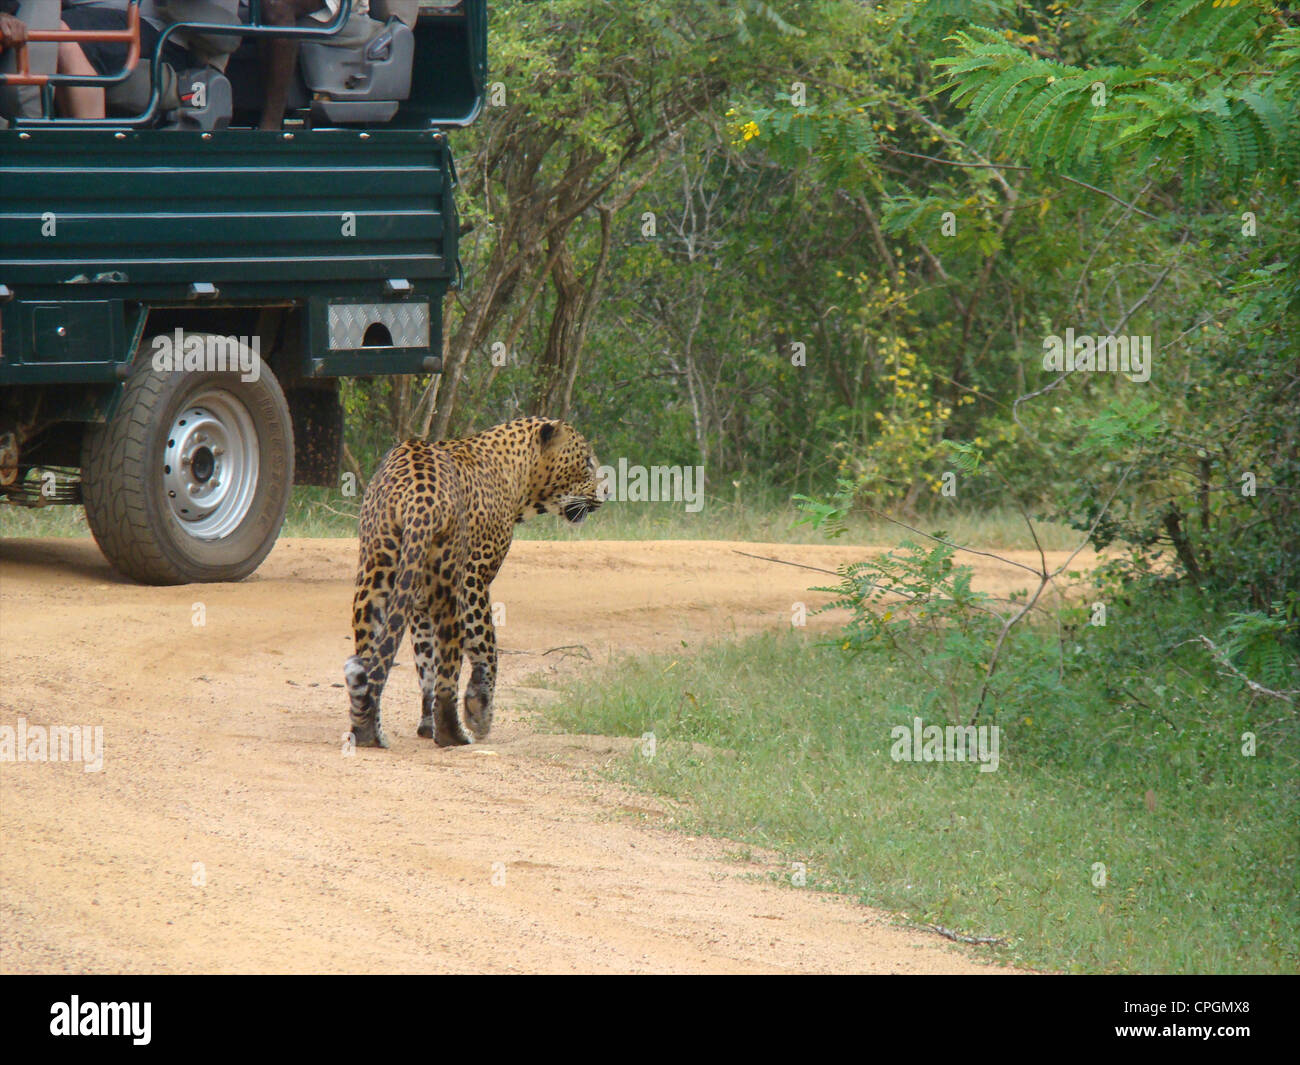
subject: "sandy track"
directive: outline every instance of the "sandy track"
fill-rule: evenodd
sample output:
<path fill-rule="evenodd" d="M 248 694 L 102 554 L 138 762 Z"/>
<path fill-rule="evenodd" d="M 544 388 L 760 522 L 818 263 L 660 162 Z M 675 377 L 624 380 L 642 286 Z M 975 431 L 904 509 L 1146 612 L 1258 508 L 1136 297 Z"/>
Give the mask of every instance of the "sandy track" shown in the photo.
<path fill-rule="evenodd" d="M 673 831 L 669 807 L 597 780 L 591 769 L 626 750 L 627 740 L 538 734 L 527 712 L 547 694 L 528 684 L 541 672 L 582 669 L 594 682 L 619 652 L 674 647 L 788 624 L 793 601 L 819 602 L 807 589 L 820 575 L 744 557 L 736 549 L 827 567 L 862 555 L 861 548 L 683 542 L 517 542 L 493 590 L 506 609 L 497 722 L 489 744 L 445 751 L 415 737 L 419 701 L 409 652 L 404 646 L 385 698 L 385 721 L 393 749 L 341 755 L 347 720 L 340 666 L 348 653 L 354 541 L 283 539 L 257 574 L 241 584 L 146 589 L 117 578 L 88 539 L 0 541 L 0 725 L 103 725 L 105 752 L 101 773 L 70 763 L 0 763 L 0 972 L 520 972 L 991 971 L 943 939 L 892 927 L 887 917 L 850 902 L 768 882 L 771 860 L 735 861 L 726 844 Z M 1027 574 L 980 559 L 977 586 L 1003 592 L 1024 586 Z M 571 653 L 540 654 L 561 644 L 586 647 L 592 664 Z M 204 626 L 193 625 L 196 602 L 206 611 Z"/>

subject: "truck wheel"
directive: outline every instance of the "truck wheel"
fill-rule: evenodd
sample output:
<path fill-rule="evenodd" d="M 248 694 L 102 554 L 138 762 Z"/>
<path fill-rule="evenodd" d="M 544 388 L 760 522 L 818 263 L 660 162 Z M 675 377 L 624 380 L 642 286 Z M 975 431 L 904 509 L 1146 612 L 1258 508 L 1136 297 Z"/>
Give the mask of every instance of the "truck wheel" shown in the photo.
<path fill-rule="evenodd" d="M 276 379 L 264 364 L 256 381 L 242 381 L 237 371 L 158 371 L 146 360 L 133 369 L 117 412 L 107 424 L 87 426 L 82 449 L 82 494 L 88 523 L 104 555 L 121 573 L 147 584 L 237 581 L 254 571 L 270 551 L 282 525 L 293 480 L 293 432 L 287 404 Z"/>

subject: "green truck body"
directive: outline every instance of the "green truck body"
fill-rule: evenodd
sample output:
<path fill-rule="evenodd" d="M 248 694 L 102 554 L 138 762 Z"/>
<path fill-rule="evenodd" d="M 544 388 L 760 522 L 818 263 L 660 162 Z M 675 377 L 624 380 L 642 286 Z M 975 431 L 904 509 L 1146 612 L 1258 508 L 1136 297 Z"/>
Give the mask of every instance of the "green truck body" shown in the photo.
<path fill-rule="evenodd" d="M 17 121 L 0 132 L 0 505 L 84 501 L 91 527 L 111 562 L 136 579 L 159 582 L 238 579 L 254 569 L 274 541 L 292 483 L 336 485 L 343 430 L 338 378 L 440 371 L 443 299 L 459 276 L 455 173 L 447 130 L 474 120 L 482 104 L 486 73 L 486 0 L 431 4 L 415 24 L 411 90 L 389 122 L 322 126 L 303 111 L 279 133 L 237 126 L 209 129 L 155 128 L 133 116 L 87 128 L 57 121 Z M 121 423 L 133 419 L 151 424 L 150 440 L 131 439 Z M 260 380 L 249 383 L 236 367 L 254 357 Z M 232 366 L 212 368 L 225 345 Z M 200 414 L 209 428 L 189 438 Z"/>
<path fill-rule="evenodd" d="M 299 371 L 307 377 L 422 372 L 439 356 L 441 302 L 456 274 L 457 232 L 447 134 L 434 130 L 313 131 L 284 136 L 247 130 L 119 132 L 45 130 L 28 134 L 0 131 L 0 281 L 11 294 L 0 307 L 4 329 L 0 384 L 112 383 L 132 360 L 141 324 L 161 309 L 294 307 L 304 314 Z M 397 301 L 425 309 L 429 327 L 425 343 L 404 348 L 341 349 L 328 335 L 329 307 L 337 303 L 385 305 Z"/>

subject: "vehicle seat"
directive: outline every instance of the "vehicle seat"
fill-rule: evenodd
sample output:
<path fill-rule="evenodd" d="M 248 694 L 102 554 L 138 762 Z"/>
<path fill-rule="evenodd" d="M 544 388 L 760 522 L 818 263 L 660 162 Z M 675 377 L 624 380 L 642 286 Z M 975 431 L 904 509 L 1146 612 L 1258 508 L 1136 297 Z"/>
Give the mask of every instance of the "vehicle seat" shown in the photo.
<path fill-rule="evenodd" d="M 231 84 L 222 72 L 207 66 L 178 71 L 164 62 L 161 66 L 162 83 L 158 111 L 158 127 L 169 129 L 193 129 L 207 131 L 228 127 L 233 111 L 233 94 Z M 150 93 L 150 69 L 143 61 L 127 80 L 109 90 L 106 96 L 106 108 L 109 115 L 132 116 L 140 114 L 148 104 Z"/>
<path fill-rule="evenodd" d="M 178 71 L 165 61 L 162 65 L 158 124 L 160 128 L 210 130 L 225 128 L 229 124 L 233 111 L 233 93 L 230 83 L 222 71 L 230 55 L 240 46 L 239 36 L 195 33 L 180 29 L 172 37 L 187 50 L 197 64 L 192 68 Z M 164 24 L 188 21 L 238 26 L 237 0 L 141 0 L 141 15 Z M 144 56 L 125 82 L 109 87 L 106 93 L 106 108 L 109 115 L 136 115 L 143 111 L 149 101 L 151 58 Z"/>
<path fill-rule="evenodd" d="M 175 96 L 178 106 L 171 108 L 171 93 L 165 96 L 162 104 L 166 109 L 160 128 L 209 131 L 228 127 L 233 114 L 233 88 L 224 73 L 209 66 L 180 72 L 176 76 Z"/>
<path fill-rule="evenodd" d="M 383 123 L 393 119 L 401 102 L 409 99 L 414 51 L 414 33 L 400 19 L 393 17 L 385 23 L 374 22 L 375 32 L 365 43 L 356 44 L 304 43 L 301 48 L 300 63 L 303 80 L 312 95 L 311 116 L 314 124 Z"/>

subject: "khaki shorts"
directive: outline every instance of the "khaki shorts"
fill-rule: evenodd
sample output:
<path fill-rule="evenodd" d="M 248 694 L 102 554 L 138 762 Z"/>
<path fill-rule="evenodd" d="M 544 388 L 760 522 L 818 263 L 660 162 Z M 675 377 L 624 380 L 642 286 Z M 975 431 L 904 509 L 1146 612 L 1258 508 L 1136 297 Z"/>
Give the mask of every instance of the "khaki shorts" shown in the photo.
<path fill-rule="evenodd" d="M 380 33 L 386 25 L 365 15 L 360 15 L 353 13 L 337 35 L 314 39 L 309 42 L 338 47 L 354 48 L 365 45 Z M 297 21 L 300 28 L 318 28 L 329 23 L 323 23 L 311 17 Z M 300 43 L 310 43 L 305 40 Z"/>

